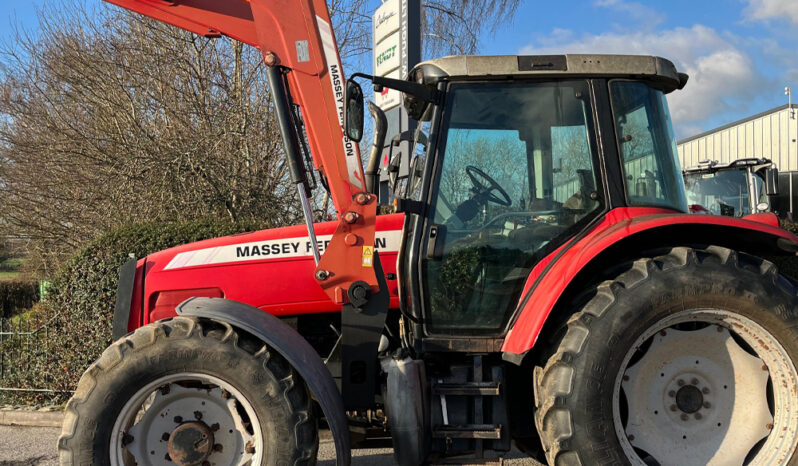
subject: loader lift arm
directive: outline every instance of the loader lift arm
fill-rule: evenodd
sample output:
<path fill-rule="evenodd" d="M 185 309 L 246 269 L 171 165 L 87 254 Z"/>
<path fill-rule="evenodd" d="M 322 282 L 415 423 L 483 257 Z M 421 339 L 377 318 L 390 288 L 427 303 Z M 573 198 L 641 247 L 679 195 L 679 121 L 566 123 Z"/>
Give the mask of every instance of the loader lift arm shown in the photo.
<path fill-rule="evenodd" d="M 310 192 L 298 143 L 302 136 L 298 131 L 291 104 L 297 104 L 304 120 L 314 166 L 326 177 L 334 206 L 338 213 L 338 228 L 320 260 L 317 254 L 316 280 L 334 302 L 345 303 L 351 285 L 356 282 L 367 283 L 375 292 L 378 284 L 369 258 L 363 254 L 364 246 L 373 247 L 376 210 L 376 197 L 366 192 L 364 172 L 357 144 L 344 136 L 343 121 L 345 80 L 325 0 L 227 0 L 222 2 L 211 0 L 105 0 L 119 6 L 206 37 L 219 37 L 223 35 L 256 47 L 260 50 L 269 69 L 267 73 L 294 183 L 298 186 L 310 237 L 314 243 L 313 221 L 307 200 Z"/>

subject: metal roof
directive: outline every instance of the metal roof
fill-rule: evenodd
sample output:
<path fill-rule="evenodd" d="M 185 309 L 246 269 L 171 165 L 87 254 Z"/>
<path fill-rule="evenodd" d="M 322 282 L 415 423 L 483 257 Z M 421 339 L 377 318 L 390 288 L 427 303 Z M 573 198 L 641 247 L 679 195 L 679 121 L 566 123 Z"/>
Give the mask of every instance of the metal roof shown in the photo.
<path fill-rule="evenodd" d="M 765 111 L 727 124 L 678 141 L 677 144 L 681 145 L 706 136 L 743 124 L 786 109 L 790 108 L 790 105 L 786 104 Z M 798 104 L 792 104 L 791 109 L 798 109 Z"/>
<path fill-rule="evenodd" d="M 676 89 L 686 79 L 686 75 L 681 76 L 672 62 L 662 57 L 639 55 L 569 54 L 558 55 L 518 56 L 514 55 L 498 56 L 451 56 L 426 61 L 416 65 L 415 69 L 427 67 L 431 65 L 439 69 L 446 76 L 455 77 L 502 76 L 514 75 L 547 76 L 575 75 L 617 77 L 649 78 L 666 83 L 668 90 Z"/>

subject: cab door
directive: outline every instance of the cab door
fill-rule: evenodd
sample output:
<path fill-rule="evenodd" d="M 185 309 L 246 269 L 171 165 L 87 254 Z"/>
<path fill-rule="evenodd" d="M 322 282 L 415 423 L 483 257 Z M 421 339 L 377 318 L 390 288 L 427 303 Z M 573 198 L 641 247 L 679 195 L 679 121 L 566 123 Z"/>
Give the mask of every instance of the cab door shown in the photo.
<path fill-rule="evenodd" d="M 429 335 L 497 335 L 503 332 L 531 270 L 538 261 L 600 213 L 603 205 L 589 86 L 586 80 L 562 81 L 452 83 L 447 90 L 446 106 L 443 112 L 429 198 L 430 211 L 422 235 L 420 266 L 425 333 Z"/>

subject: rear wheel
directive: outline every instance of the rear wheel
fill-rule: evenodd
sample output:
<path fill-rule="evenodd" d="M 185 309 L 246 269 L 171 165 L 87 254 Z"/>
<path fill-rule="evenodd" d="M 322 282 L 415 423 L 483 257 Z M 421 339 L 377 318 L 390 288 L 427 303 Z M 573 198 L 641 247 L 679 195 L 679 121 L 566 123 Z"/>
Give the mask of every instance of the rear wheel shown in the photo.
<path fill-rule="evenodd" d="M 303 381 L 283 358 L 256 339 L 240 333 L 228 325 L 181 317 L 146 326 L 110 346 L 85 373 L 72 400 L 68 403 L 59 446 L 61 464 L 159 465 L 164 464 L 187 465 L 314 464 L 318 445 L 316 425 L 311 412 L 311 399 Z"/>
<path fill-rule="evenodd" d="M 704 250 L 681 248 L 630 263 L 620 275 L 603 283 L 583 298 L 580 310 L 571 317 L 552 357 L 535 373 L 536 422 L 549 463 L 559 465 L 604 463 L 661 465 L 748 464 L 776 465 L 792 463 L 798 443 L 798 371 L 798 301 L 794 285 L 779 275 L 772 263 L 723 248 L 711 247 Z"/>

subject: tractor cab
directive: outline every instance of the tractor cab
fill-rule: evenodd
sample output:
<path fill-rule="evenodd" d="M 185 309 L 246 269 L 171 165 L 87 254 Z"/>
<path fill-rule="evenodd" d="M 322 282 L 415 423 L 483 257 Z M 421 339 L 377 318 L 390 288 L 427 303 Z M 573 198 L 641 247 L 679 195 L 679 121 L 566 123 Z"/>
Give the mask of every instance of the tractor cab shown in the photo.
<path fill-rule="evenodd" d="M 645 56 L 562 55 L 558 56 L 468 56 L 448 57 L 421 63 L 410 72 L 408 80 L 427 89 L 427 99 L 405 91 L 405 105 L 411 117 L 430 123 L 427 154 L 417 156 L 409 183 L 421 187 L 411 191 L 420 215 L 408 216 L 406 226 L 412 246 L 400 267 L 402 284 L 412 298 L 405 301 L 420 323 L 414 335 L 446 340 L 451 337 L 502 337 L 507 331 L 532 268 L 553 251 L 588 229 L 603 214 L 619 206 L 650 206 L 685 212 L 687 207 L 665 94 L 684 86 L 687 76 L 677 72 L 672 63 L 662 58 Z"/>
<path fill-rule="evenodd" d="M 685 169 L 683 173 L 688 200 L 691 212 L 736 217 L 771 211 L 772 198 L 778 195 L 778 170 L 770 159 L 744 158 L 723 165 L 716 161 L 704 160 L 696 166 Z"/>

